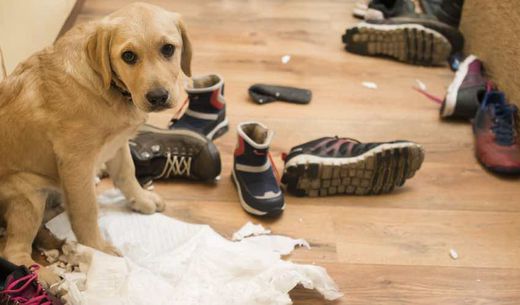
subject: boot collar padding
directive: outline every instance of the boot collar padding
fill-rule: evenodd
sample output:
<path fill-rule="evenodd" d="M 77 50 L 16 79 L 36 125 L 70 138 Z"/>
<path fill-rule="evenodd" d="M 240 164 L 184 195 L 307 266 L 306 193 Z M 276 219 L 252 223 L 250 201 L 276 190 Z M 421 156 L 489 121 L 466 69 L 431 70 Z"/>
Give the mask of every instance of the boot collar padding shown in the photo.
<path fill-rule="evenodd" d="M 216 90 L 222 87 L 223 83 L 223 78 L 216 74 L 211 74 L 207 75 L 200 76 L 192 77 L 191 80 L 187 80 L 184 85 L 185 89 L 189 93 L 198 93 L 211 92 Z"/>
<path fill-rule="evenodd" d="M 267 149 L 271 143 L 274 132 L 261 123 L 257 122 L 245 122 L 239 124 L 237 128 L 239 136 L 243 138 L 246 142 L 252 146 L 257 149 Z"/>

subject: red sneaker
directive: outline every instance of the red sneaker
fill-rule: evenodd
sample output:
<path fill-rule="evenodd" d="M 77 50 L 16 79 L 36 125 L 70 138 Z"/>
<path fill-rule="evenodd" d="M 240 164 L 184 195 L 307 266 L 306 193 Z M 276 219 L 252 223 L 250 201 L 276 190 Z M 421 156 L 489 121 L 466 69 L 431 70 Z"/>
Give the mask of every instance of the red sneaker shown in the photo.
<path fill-rule="evenodd" d="M 48 294 L 37 281 L 38 277 L 36 273 L 39 268 L 37 265 L 32 266 L 28 269 L 23 266 L 17 266 L 5 260 L 0 258 L 0 305 L 63 305 L 62 302 Z"/>
<path fill-rule="evenodd" d="M 479 161 L 488 169 L 494 172 L 505 174 L 520 174 L 520 143 L 518 125 L 518 111 L 517 107 L 511 104 L 507 103 L 503 93 L 498 91 L 489 91 L 484 97 L 473 123 L 473 129 L 475 136 L 475 140 L 476 154 Z"/>

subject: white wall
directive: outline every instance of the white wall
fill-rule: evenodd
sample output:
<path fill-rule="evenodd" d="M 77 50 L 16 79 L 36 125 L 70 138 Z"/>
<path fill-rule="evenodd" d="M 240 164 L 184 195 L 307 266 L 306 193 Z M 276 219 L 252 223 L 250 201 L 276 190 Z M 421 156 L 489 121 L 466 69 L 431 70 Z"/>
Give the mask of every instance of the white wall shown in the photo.
<path fill-rule="evenodd" d="M 33 53 L 53 43 L 74 6 L 76 0 L 0 0 L 0 46 L 3 52 L 6 67 L 9 74 L 18 63 L 24 60 Z"/>

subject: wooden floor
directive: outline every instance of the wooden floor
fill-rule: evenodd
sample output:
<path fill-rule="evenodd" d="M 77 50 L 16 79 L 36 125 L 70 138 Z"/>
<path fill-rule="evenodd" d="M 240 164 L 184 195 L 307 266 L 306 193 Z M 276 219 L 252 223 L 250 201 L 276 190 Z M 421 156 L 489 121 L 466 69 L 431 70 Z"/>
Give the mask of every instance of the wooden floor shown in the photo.
<path fill-rule="evenodd" d="M 428 68 L 411 66 L 387 60 L 356 56 L 344 52 L 340 39 L 342 32 L 357 21 L 350 16 L 354 1 L 326 0 L 227 0 L 215 1 L 193 0 L 159 0 L 154 2 L 184 15 L 194 46 L 194 74 L 217 72 L 225 78 L 231 132 L 216 141 L 221 153 L 223 164 L 222 178 L 215 186 L 180 181 L 156 185 L 156 191 L 168 200 L 167 214 L 185 221 L 208 224 L 227 237 L 249 220 L 267 225 L 275 233 L 308 239 L 313 250 L 298 249 L 289 259 L 303 263 L 314 263 L 325 266 L 346 296 L 335 304 L 411 304 L 452 305 L 473 304 L 520 304 L 520 181 L 496 177 L 484 171 L 474 159 L 470 124 L 441 122 L 438 117 L 438 106 L 412 90 L 417 78 L 427 85 L 430 92 L 442 95 L 454 74 L 447 68 Z M 406 139 L 422 143 L 426 150 L 426 159 L 421 170 L 404 187 L 389 195 L 361 197 L 298 198 L 286 195 L 287 209 L 280 219 L 273 221 L 252 218 L 241 209 L 235 189 L 229 177 L 236 138 L 235 127 L 239 121 L 259 120 L 276 131 L 272 148 L 279 170 L 283 165 L 279 155 L 295 145 L 318 137 L 335 135 L 351 137 L 364 141 Z M 312 89 L 314 96 L 311 104 L 306 106 L 278 103 L 259 106 L 248 99 L 247 88 L 257 82 L 291 85 Z M 123 0 L 87 0 L 77 23 L 105 15 L 130 1 Z M 316 293 L 298 289 L 292 293 L 295 304 L 327 304 Z M 165 127 L 174 110 L 152 116 L 152 123 Z M 361 86 L 363 81 L 376 82 L 379 87 L 376 91 Z M 460 256 L 457 260 L 450 258 L 449 249 L 455 249 Z M 287 54 L 292 56 L 289 64 L 282 64 L 280 58 Z"/>

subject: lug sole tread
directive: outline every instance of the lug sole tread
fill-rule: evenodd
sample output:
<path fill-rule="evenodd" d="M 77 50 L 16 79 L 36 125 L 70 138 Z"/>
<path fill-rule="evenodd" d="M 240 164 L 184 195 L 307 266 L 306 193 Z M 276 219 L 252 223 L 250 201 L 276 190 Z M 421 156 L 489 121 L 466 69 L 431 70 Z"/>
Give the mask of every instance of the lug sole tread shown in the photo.
<path fill-rule="evenodd" d="M 424 29 L 416 28 L 400 28 L 386 29 L 358 26 L 347 30 L 343 39 L 346 44 L 347 51 L 361 55 L 380 56 L 390 57 L 400 61 L 413 64 L 429 66 L 436 65 L 443 65 L 451 54 L 452 47 L 448 40 L 439 33 L 435 35 L 431 32 Z"/>
<path fill-rule="evenodd" d="M 411 145 L 402 147 L 395 147 L 367 153 L 364 157 L 351 163 L 342 164 L 338 162 L 328 164 L 312 162 L 299 163 L 295 166 L 291 166 L 285 169 L 283 181 L 289 191 L 295 195 L 317 197 L 342 194 L 351 195 L 374 195 L 392 192 L 395 187 L 403 186 L 407 179 L 412 178 L 420 168 L 424 159 L 424 151 L 420 145 Z"/>

